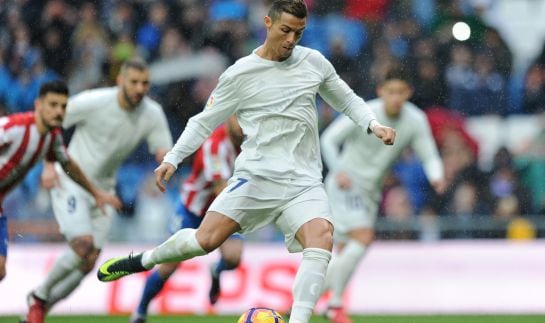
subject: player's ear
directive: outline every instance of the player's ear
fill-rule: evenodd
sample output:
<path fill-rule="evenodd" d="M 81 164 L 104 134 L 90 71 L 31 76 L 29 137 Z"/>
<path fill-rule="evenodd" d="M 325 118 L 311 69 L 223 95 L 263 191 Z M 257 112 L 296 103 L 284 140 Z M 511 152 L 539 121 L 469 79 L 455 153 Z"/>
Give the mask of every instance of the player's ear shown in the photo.
<path fill-rule="evenodd" d="M 119 73 L 116 78 L 116 82 L 118 86 L 121 86 L 122 84 L 123 78 L 122 73 Z"/>
<path fill-rule="evenodd" d="M 40 97 L 39 97 L 35 99 L 34 102 L 35 111 L 37 111 L 41 109 L 41 102 Z"/>
<path fill-rule="evenodd" d="M 271 28 L 272 24 L 272 20 L 271 17 L 267 16 L 265 16 L 264 19 L 264 24 L 267 29 L 267 30 Z"/>
<path fill-rule="evenodd" d="M 376 93 L 378 97 L 381 97 L 384 91 L 383 92 L 383 87 L 384 86 L 380 85 L 376 87 Z"/>
<path fill-rule="evenodd" d="M 406 100 L 410 99 L 413 96 L 414 92 L 414 88 L 413 86 L 409 86 L 408 89 L 407 95 L 407 99 Z"/>

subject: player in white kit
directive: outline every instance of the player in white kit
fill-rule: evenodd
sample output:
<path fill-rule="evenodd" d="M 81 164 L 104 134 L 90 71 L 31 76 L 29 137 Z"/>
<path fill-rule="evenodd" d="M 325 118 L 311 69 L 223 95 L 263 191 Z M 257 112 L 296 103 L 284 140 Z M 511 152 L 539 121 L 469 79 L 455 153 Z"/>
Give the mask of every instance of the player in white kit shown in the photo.
<path fill-rule="evenodd" d="M 272 222 L 283 231 L 289 252 L 303 251 L 303 258 L 293 284 L 293 302 L 290 323 L 308 323 L 319 296 L 331 254 L 333 227 L 330 220 L 330 210 L 321 175 L 322 168 L 317 125 L 318 119 L 315 98 L 317 93 L 337 110 L 350 116 L 363 132 L 371 131 L 386 144 L 394 144 L 395 131 L 378 123 L 373 112 L 339 77 L 330 62 L 317 51 L 296 45 L 302 35 L 306 25 L 307 8 L 303 0 L 275 0 L 264 20 L 267 33 L 266 41 L 251 54 L 240 59 L 223 73 L 204 110 L 190 119 L 174 148 L 167 155 L 155 172 L 157 186 L 164 192 L 164 182 L 170 179 L 179 163 L 197 149 L 218 124 L 235 114 L 243 131 L 245 138 L 235 164 L 234 173 L 227 186 L 213 202 L 198 229 L 182 229 L 158 247 L 139 254 L 111 259 L 101 265 L 96 276 L 102 281 L 111 281 L 132 273 L 148 270 L 157 264 L 184 260 L 210 252 L 218 247 L 233 233 L 252 231 Z"/>
<path fill-rule="evenodd" d="M 63 124 L 64 128 L 76 127 L 68 149 L 70 154 L 78 163 L 91 181 L 104 190 L 113 192 L 115 189 L 117 169 L 142 141 L 146 142 L 149 149 L 157 161 L 161 161 L 172 145 L 172 139 L 164 112 L 159 104 L 146 96 L 149 90 L 149 69 L 145 62 L 137 58 L 132 58 L 123 64 L 117 80 L 117 87 L 103 88 L 85 91 L 69 99 L 66 115 Z M 55 167 L 46 167 L 44 185 L 50 188 L 53 209 L 61 231 L 69 243 L 69 248 L 57 259 L 46 278 L 29 296 L 29 323 L 43 323 L 45 311 L 72 292 L 87 273 L 91 271 L 102 248 L 106 241 L 115 210 L 111 208 L 107 209 L 108 216 L 99 213 L 89 195 L 64 174 L 56 163 Z"/>
<path fill-rule="evenodd" d="M 443 165 L 436 147 L 425 113 L 413 104 L 407 101 L 413 93 L 408 76 L 400 68 L 389 70 L 377 91 L 379 98 L 367 102 L 375 113 L 378 121 L 382 124 L 395 128 L 398 135 L 395 146 L 380 145 L 371 137 L 362 133 L 357 125 L 345 116 L 339 116 L 323 133 L 321 137 L 322 153 L 329 171 L 324 183 L 330 200 L 335 228 L 335 239 L 340 252 L 332 258 L 328 271 L 325 288 L 332 291 L 327 316 L 335 323 L 347 323 L 352 322 L 343 309 L 342 297 L 347 284 L 354 270 L 364 255 L 366 250 L 373 241 L 374 233 L 373 229 L 381 196 L 382 180 L 398 157 L 407 147 L 411 147 L 423 163 L 425 174 L 436 192 L 443 192 L 445 185 L 443 177 Z"/>

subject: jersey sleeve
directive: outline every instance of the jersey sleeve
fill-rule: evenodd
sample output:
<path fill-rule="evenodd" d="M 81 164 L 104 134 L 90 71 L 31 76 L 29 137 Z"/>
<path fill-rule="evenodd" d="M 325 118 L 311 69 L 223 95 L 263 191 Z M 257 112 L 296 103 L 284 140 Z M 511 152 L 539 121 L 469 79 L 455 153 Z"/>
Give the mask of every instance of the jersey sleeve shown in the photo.
<path fill-rule="evenodd" d="M 320 138 L 323 158 L 329 170 L 334 171 L 340 169 L 340 162 L 341 148 L 343 144 L 350 135 L 352 133 L 358 129 L 358 126 L 346 116 L 340 115 L 325 129 Z"/>
<path fill-rule="evenodd" d="M 418 124 L 414 124 L 415 134 L 412 139 L 412 147 L 418 157 L 422 161 L 425 174 L 429 181 L 439 180 L 444 177 L 444 171 L 443 164 L 431 132 L 431 130 L 426 117 L 423 115 L 417 119 Z"/>
<path fill-rule="evenodd" d="M 0 149 L 8 145 L 11 141 L 10 139 L 7 130 L 6 132 L 4 128 L 1 123 L 0 126 Z"/>
<path fill-rule="evenodd" d="M 170 131 L 166 117 L 161 107 L 159 105 L 158 109 L 159 113 L 155 114 L 156 119 L 153 126 L 151 131 L 147 137 L 146 140 L 150 154 L 154 154 L 160 149 L 165 149 L 167 150 L 172 148 L 173 144 L 172 136 Z"/>
<path fill-rule="evenodd" d="M 196 151 L 218 125 L 223 122 L 231 115 L 235 113 L 239 102 L 237 84 L 233 77 L 228 76 L 224 73 L 220 78 L 218 84 L 210 96 L 206 105 L 203 111 L 189 119 L 188 123 L 172 149 L 168 152 L 163 161 L 176 166 L 184 159 L 191 154 Z"/>
<path fill-rule="evenodd" d="M 70 98 L 67 106 L 65 116 L 63 122 L 63 128 L 67 129 L 83 121 L 93 112 L 93 108 L 96 106 L 96 102 L 92 98 L 92 92 L 88 91 L 84 91 Z"/>
<path fill-rule="evenodd" d="M 376 120 L 375 114 L 362 98 L 356 95 L 352 89 L 341 79 L 330 62 L 325 57 L 321 56 L 320 68 L 324 74 L 324 80 L 319 88 L 318 92 L 323 99 L 334 109 L 346 115 L 351 119 L 365 131 L 367 131 L 372 120 Z"/>
<path fill-rule="evenodd" d="M 62 131 L 59 129 L 54 129 L 51 134 L 52 136 L 52 141 L 49 150 L 46 155 L 46 160 L 51 162 L 58 161 L 61 165 L 65 165 L 69 160 L 70 158 L 62 137 Z"/>

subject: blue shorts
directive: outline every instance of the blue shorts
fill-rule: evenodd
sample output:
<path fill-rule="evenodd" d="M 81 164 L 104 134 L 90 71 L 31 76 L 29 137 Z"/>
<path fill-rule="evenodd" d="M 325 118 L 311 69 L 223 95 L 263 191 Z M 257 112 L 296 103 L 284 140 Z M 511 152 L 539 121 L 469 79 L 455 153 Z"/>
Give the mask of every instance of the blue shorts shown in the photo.
<path fill-rule="evenodd" d="M 196 215 L 187 209 L 183 203 L 179 202 L 177 206 L 176 211 L 177 216 L 179 216 L 181 220 L 180 229 L 187 229 L 185 228 L 197 229 L 201 223 L 204 217 Z M 242 239 L 242 236 L 238 233 L 236 233 L 232 235 L 231 234 L 230 238 Z"/>
<path fill-rule="evenodd" d="M 8 241 L 8 232 L 7 217 L 3 216 L 1 217 L 0 218 L 0 256 L 2 256 L 7 257 Z"/>

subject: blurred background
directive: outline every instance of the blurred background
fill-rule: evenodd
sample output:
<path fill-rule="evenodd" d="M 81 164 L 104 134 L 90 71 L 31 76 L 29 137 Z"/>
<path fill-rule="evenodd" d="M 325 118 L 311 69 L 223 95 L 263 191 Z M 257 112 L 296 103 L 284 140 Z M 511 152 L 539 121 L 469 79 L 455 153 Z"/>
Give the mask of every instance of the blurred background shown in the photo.
<path fill-rule="evenodd" d="M 401 64 L 411 67 L 415 91 L 412 101 L 426 112 L 445 165 L 449 188 L 443 196 L 434 196 L 424 176 L 420 162 L 407 150 L 386 181 L 378 228 L 378 239 L 433 240 L 471 238 L 509 239 L 531 239 L 545 236 L 545 117 L 545 0 L 309 0 L 310 16 L 301 44 L 319 50 L 332 61 L 341 77 L 366 99 L 375 97 L 376 82 L 382 73 L 392 65 Z M 72 94 L 94 87 L 113 85 L 121 62 L 133 55 L 142 55 L 151 65 L 153 86 L 150 95 L 164 106 L 173 136 L 177 138 L 189 117 L 201 110 L 222 71 L 237 59 L 251 52 L 265 39 L 262 20 L 270 1 L 230 0 L 96 1 L 50 0 L 0 0 L 0 115 L 31 110 L 41 82 L 59 77 L 68 80 Z M 155 163 L 142 146 L 120 170 L 118 191 L 125 204 L 111 235 L 113 241 L 159 242 L 165 237 L 180 183 L 191 160 L 170 185 L 168 195 L 160 195 L 150 180 Z M 40 167 L 36 167 L 19 188 L 10 194 L 4 204 L 5 213 L 9 216 L 11 238 L 15 243 L 62 241 L 50 208 L 48 195 L 39 186 Z M 336 116 L 334 111 L 319 99 L 320 129 L 324 128 Z M 260 232 L 259 239 L 280 240 L 280 236 L 272 229 Z M 130 234 L 132 229 L 141 230 L 141 235 Z"/>
<path fill-rule="evenodd" d="M 435 195 L 426 181 L 421 164 L 408 149 L 386 179 L 376 232 L 378 241 L 355 276 L 349 296 L 354 312 L 526 312 L 543 313 L 545 212 L 545 0 L 306 0 L 311 11 L 301 44 L 321 51 L 334 65 L 341 77 L 364 99 L 374 99 L 377 81 L 389 67 L 400 64 L 412 69 L 414 91 L 412 101 L 426 112 L 442 157 L 449 185 L 445 195 Z M 67 79 L 72 95 L 89 88 L 114 85 L 121 62 L 136 54 L 150 62 L 153 87 L 149 95 L 163 105 L 173 137 L 177 139 L 188 119 L 202 109 L 223 70 L 261 44 L 265 35 L 262 19 L 271 1 L 265 0 L 108 0 L 98 1 L 54 0 L 0 0 L 0 115 L 30 110 L 41 82 L 57 78 Z M 0 314 L 25 312 L 24 295 L 44 274 L 64 245 L 51 210 L 48 193 L 39 187 L 40 165 L 4 201 L 4 213 L 8 216 L 11 243 L 7 279 L 0 287 L 13 296 L 0 303 Z M 165 194 L 160 194 L 151 181 L 155 162 L 143 146 L 121 168 L 117 190 L 125 206 L 116 219 L 103 259 L 164 241 L 168 234 L 180 186 L 192 162 L 186 160 Z M 264 304 L 283 311 L 289 308 L 291 283 L 299 257 L 284 252 L 281 235 L 271 226 L 247 237 L 250 242 L 271 242 L 259 245 L 249 243 L 241 270 L 226 274 L 226 288 L 217 312 L 240 312 L 250 306 Z M 132 310 L 145 276 L 135 276 L 118 284 L 98 285 L 92 276 L 58 311 L 63 312 L 127 313 Z M 182 266 L 165 295 L 152 311 L 160 313 L 198 312 L 207 314 L 208 262 L 206 258 Z M 320 129 L 324 129 L 337 115 L 319 98 Z M 88 302 L 90 296 L 105 302 Z"/>

